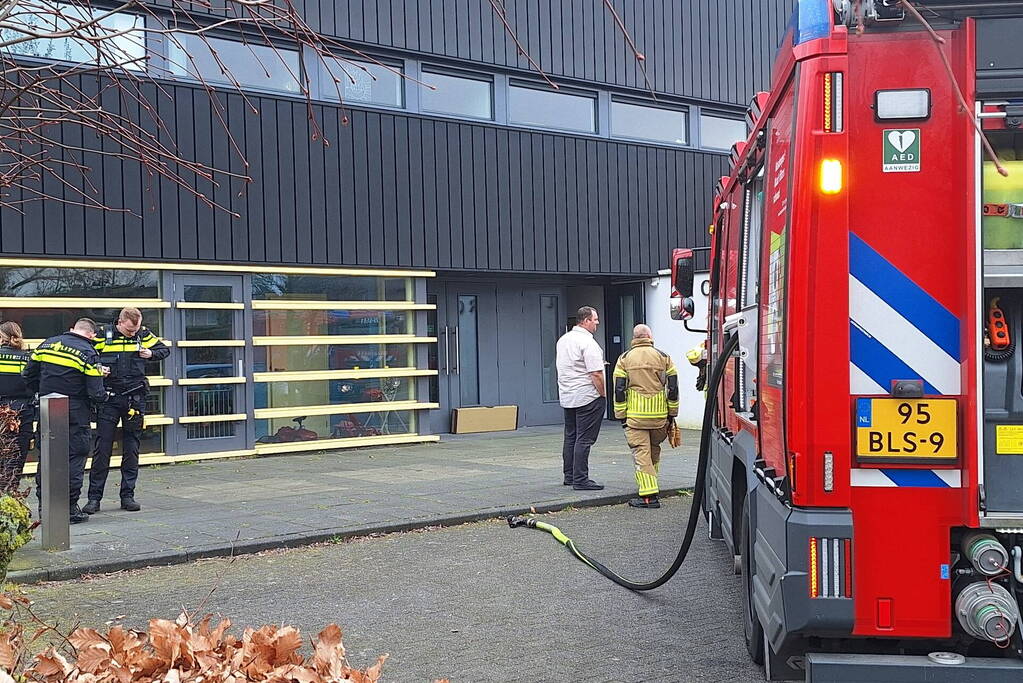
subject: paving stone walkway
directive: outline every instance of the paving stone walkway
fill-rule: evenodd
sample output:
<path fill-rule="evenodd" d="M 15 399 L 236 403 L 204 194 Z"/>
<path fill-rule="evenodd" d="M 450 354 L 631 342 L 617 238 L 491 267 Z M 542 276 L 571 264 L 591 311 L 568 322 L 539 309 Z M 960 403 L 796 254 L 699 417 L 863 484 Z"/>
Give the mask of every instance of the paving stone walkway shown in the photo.
<path fill-rule="evenodd" d="M 532 508 L 539 512 L 621 502 L 636 494 L 631 458 L 618 422 L 606 422 L 591 455 L 591 477 L 607 486 L 602 492 L 577 491 L 561 484 L 561 426 L 528 428 L 517 431 L 482 435 L 446 436 L 438 443 L 151 466 L 142 468 L 137 496 L 144 510 L 134 514 L 118 509 L 118 472 L 110 475 L 102 509 L 85 523 L 72 526 L 71 550 L 60 552 L 43 552 L 37 539 L 17 552 L 9 568 L 8 580 L 25 583 L 64 579 L 137 567 L 182 563 L 205 557 L 216 557 L 431 526 L 448 525 L 524 512 Z M 699 432 L 686 431 L 680 449 L 666 449 L 661 474 L 663 490 L 689 488 L 695 480 Z"/>

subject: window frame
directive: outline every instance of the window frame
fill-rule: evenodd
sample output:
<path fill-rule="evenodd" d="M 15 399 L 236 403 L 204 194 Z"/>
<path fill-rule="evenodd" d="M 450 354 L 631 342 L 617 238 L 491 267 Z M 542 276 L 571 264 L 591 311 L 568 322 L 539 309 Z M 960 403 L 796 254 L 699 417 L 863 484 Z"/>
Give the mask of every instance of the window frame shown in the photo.
<path fill-rule="evenodd" d="M 128 11 L 121 11 L 111 15 L 111 18 L 120 16 L 133 17 L 137 20 L 141 20 L 141 30 L 144 34 L 141 46 L 143 59 L 137 69 L 123 66 L 109 67 L 120 72 L 152 75 L 150 67 L 159 51 L 154 49 L 154 43 L 150 30 L 149 15 Z M 5 51 L 9 59 L 17 61 L 24 60 L 31 63 L 48 64 L 76 67 L 99 64 L 99 55 L 98 50 L 93 61 L 73 61 L 45 57 L 17 52 L 8 47 Z M 90 7 L 86 8 L 95 15 L 96 13 L 105 14 L 114 8 Z M 53 4 L 58 5 L 62 4 L 75 8 L 81 8 L 82 6 L 59 0 Z M 71 37 L 60 39 L 33 39 L 36 40 L 65 40 L 74 41 Z"/>
<path fill-rule="evenodd" d="M 408 78 L 408 60 L 397 57 L 382 56 L 375 54 L 365 53 L 365 57 L 360 55 L 342 55 L 335 52 L 323 56 L 324 58 L 373 66 L 381 66 L 397 71 L 399 91 L 399 104 L 395 104 L 347 99 L 337 99 L 332 96 L 337 93 L 333 85 L 328 65 L 318 56 L 314 57 L 315 68 L 306 67 L 309 72 L 315 71 L 316 77 L 315 85 L 311 84 L 311 89 L 316 95 L 315 99 L 338 106 L 368 107 L 385 109 L 393 111 L 404 111 L 409 109 L 409 96 L 406 82 Z"/>
<path fill-rule="evenodd" d="M 748 139 L 750 131 L 744 116 L 733 113 L 728 113 L 716 110 L 701 108 L 698 113 L 699 123 L 699 136 L 698 147 L 706 150 L 723 153 L 729 153 L 734 142 L 725 148 L 707 145 L 705 141 L 703 121 L 704 118 L 709 118 L 734 121 L 742 124 L 746 130 L 746 136 L 741 141 Z"/>
<path fill-rule="evenodd" d="M 480 117 L 462 113 L 439 111 L 424 106 L 422 92 L 419 93 L 419 100 L 418 113 L 446 117 L 462 120 L 500 124 L 497 118 L 496 75 L 450 67 L 422 61 L 419 65 L 419 76 L 422 83 L 421 87 L 425 87 L 425 75 L 431 74 L 484 83 L 488 86 L 488 91 L 490 115 L 486 117 Z"/>
<path fill-rule="evenodd" d="M 609 110 L 609 119 L 607 129 L 608 137 L 613 140 L 625 140 L 648 143 L 677 149 L 693 147 L 693 136 L 692 115 L 695 108 L 672 102 L 660 102 L 654 103 L 648 100 L 619 95 L 612 92 L 610 97 Z M 615 118 L 614 111 L 615 103 L 644 108 L 681 113 L 684 118 L 684 131 L 685 140 L 682 144 L 649 137 L 618 134 L 614 132 Z"/>
<path fill-rule="evenodd" d="M 547 130 L 567 133 L 576 135 L 599 136 L 601 120 L 599 102 L 599 92 L 585 89 L 559 85 L 557 90 L 553 89 L 547 84 L 541 82 L 517 78 L 508 78 L 505 86 L 507 105 L 506 125 L 516 127 L 534 130 Z M 534 90 L 557 96 L 565 95 L 590 100 L 592 104 L 592 129 L 587 131 L 574 128 L 517 121 L 513 119 L 511 112 L 512 106 L 512 94 L 514 89 L 529 90 Z"/>
<path fill-rule="evenodd" d="M 261 37 L 241 31 L 217 30 L 205 33 L 206 40 L 221 40 L 235 43 L 243 47 L 251 45 L 294 54 L 298 69 L 296 76 L 299 90 L 295 92 L 274 88 L 249 84 L 241 81 L 236 85 L 230 81 L 212 80 L 208 78 L 198 79 L 186 71 L 183 75 L 172 71 L 180 66 L 172 62 L 170 52 L 173 47 L 173 38 L 168 34 L 163 40 L 159 54 L 164 63 L 160 65 L 160 71 L 153 76 L 166 80 L 194 85 L 204 85 L 214 89 L 227 89 L 292 98 L 304 98 L 301 88 L 310 86 L 312 81 L 301 46 L 285 39 L 277 40 L 275 35 L 269 43 Z M 171 33 L 183 30 L 196 30 L 196 26 L 184 26 L 179 22 L 168 22 L 167 29 Z"/>

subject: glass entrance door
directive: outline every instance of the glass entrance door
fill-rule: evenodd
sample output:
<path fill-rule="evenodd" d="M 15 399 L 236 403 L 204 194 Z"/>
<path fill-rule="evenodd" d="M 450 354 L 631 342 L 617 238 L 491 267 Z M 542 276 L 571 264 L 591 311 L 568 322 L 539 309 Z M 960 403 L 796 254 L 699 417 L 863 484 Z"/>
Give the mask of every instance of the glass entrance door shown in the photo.
<path fill-rule="evenodd" d="M 437 284 L 436 298 L 438 307 L 435 328 L 438 341 L 436 363 L 438 372 L 436 392 L 441 408 L 433 411 L 432 426 L 435 432 L 449 432 L 451 427 L 451 408 L 496 405 L 499 401 L 497 343 L 497 311 L 496 288 L 494 284 L 466 284 L 449 282 Z"/>
<path fill-rule="evenodd" d="M 250 363 L 246 362 L 246 319 L 241 276 L 175 275 L 173 288 L 177 338 L 174 351 L 178 378 L 175 385 L 177 416 L 176 435 L 179 453 L 191 453 L 240 450 L 248 446 L 249 417 L 248 390 L 251 380 Z"/>

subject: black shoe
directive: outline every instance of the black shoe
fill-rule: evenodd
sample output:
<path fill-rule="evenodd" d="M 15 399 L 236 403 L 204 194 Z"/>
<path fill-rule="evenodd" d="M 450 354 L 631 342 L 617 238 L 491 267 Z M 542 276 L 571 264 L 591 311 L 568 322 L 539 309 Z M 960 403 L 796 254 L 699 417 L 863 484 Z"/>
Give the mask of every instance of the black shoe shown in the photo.
<path fill-rule="evenodd" d="M 90 499 L 85 506 L 81 507 L 81 511 L 88 515 L 97 513 L 100 509 L 100 501 Z"/>
<path fill-rule="evenodd" d="M 662 507 L 656 494 L 654 496 L 633 498 L 628 501 L 629 506 L 636 508 L 658 508 Z"/>
<path fill-rule="evenodd" d="M 586 490 L 590 491 L 599 490 L 603 490 L 604 486 L 592 480 L 588 480 L 587 482 L 580 484 L 574 484 L 573 487 L 574 490 Z"/>
<path fill-rule="evenodd" d="M 136 512 L 141 510 L 141 506 L 132 498 L 122 498 L 121 501 L 121 509 L 132 512 Z"/>
<path fill-rule="evenodd" d="M 82 510 L 77 504 L 73 504 L 70 509 L 69 521 L 71 524 L 75 524 L 88 521 L 89 515 Z"/>
<path fill-rule="evenodd" d="M 568 480 L 564 480 L 563 483 L 563 485 L 568 486 L 572 485 L 572 482 Z"/>

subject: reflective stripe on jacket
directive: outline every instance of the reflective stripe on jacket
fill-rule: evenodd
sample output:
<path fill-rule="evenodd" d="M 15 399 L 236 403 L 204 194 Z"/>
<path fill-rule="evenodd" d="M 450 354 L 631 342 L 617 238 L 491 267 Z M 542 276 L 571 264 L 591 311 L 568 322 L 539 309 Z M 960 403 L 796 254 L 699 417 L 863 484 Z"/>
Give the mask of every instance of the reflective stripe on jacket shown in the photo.
<path fill-rule="evenodd" d="M 106 393 L 103 383 L 103 375 L 99 367 L 99 358 L 90 341 L 76 334 L 69 332 L 46 340 L 33 351 L 23 374 L 31 392 L 40 394 L 59 393 L 75 399 L 92 399 L 98 402 L 106 401 Z"/>
<path fill-rule="evenodd" d="M 28 398 L 32 395 L 25 381 L 21 375 L 28 362 L 30 355 L 29 351 L 6 346 L 1 346 L 0 351 L 0 398 Z"/>
<path fill-rule="evenodd" d="M 637 338 L 632 341 L 630 350 L 619 358 L 614 371 L 614 410 L 616 419 L 626 419 L 628 426 L 638 429 L 654 429 L 664 426 L 666 419 L 678 415 L 679 401 L 677 371 L 669 355 L 655 348 L 651 339 Z"/>

